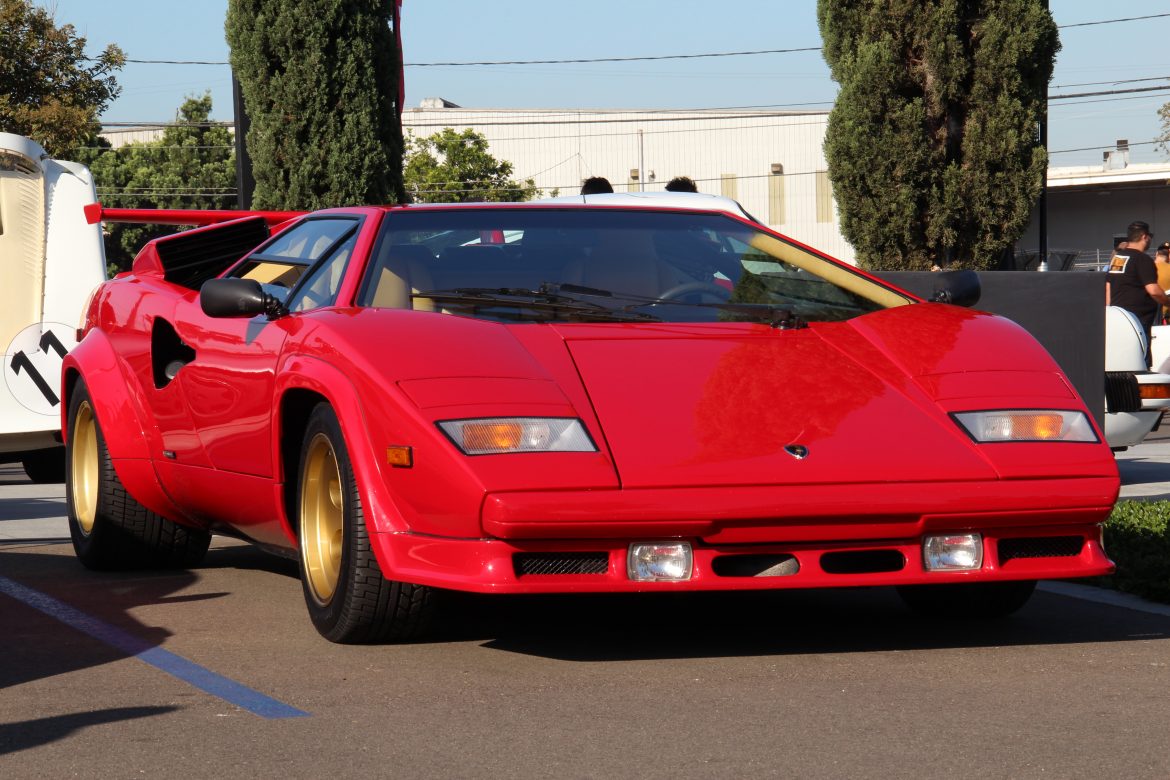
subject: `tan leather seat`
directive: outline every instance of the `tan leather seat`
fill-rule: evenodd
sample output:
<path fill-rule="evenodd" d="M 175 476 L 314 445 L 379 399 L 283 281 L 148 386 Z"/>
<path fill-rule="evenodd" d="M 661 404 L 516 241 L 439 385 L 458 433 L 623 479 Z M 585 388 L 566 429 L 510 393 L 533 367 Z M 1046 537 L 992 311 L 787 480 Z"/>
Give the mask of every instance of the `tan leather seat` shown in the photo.
<path fill-rule="evenodd" d="M 650 297 L 656 297 L 682 281 L 678 273 L 658 258 L 651 234 L 647 231 L 623 230 L 612 230 L 603 232 L 588 258 L 575 260 L 565 266 L 562 277 L 565 282 L 621 293 Z"/>
<path fill-rule="evenodd" d="M 423 311 L 435 311 L 435 306 L 431 300 L 411 297 L 414 293 L 434 289 L 429 267 L 434 261 L 434 257 L 426 247 L 413 244 L 392 244 L 385 247 L 376 258 L 374 272 L 375 285 L 373 293 L 369 298 L 369 305 L 384 308 L 410 308 Z"/>

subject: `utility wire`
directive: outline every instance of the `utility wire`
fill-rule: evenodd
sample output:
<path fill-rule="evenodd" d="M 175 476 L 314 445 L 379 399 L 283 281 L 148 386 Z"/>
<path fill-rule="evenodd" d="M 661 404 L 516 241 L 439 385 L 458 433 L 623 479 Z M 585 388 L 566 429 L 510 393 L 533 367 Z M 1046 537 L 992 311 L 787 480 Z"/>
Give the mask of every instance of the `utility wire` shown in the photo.
<path fill-rule="evenodd" d="M 593 58 L 528 60 L 488 61 L 406 62 L 403 67 L 450 67 L 516 65 L 573 64 L 673 60 L 794 53 L 820 51 L 822 47 L 801 47 L 797 48 L 669 55 Z M 1058 25 L 1058 29 L 1065 29 L 1170 17 L 1170 12 L 1140 16 Z M 126 63 L 141 64 L 223 66 L 231 64 L 226 61 L 126 59 Z M 86 61 L 96 61 L 95 58 L 85 57 Z"/>

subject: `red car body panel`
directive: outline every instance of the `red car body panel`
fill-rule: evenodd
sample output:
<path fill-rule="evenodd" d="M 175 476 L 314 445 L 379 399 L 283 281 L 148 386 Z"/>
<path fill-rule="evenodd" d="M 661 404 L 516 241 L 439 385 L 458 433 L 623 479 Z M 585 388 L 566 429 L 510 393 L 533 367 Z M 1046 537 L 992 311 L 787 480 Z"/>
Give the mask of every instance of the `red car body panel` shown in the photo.
<path fill-rule="evenodd" d="M 130 273 L 105 284 L 92 301 L 80 345 L 65 358 L 63 392 L 85 381 L 121 482 L 142 504 L 177 522 L 239 534 L 267 547 L 294 552 L 298 541 L 288 512 L 297 409 L 307 400 L 329 402 L 338 416 L 361 495 L 375 555 L 388 578 L 414 583 L 483 592 L 633 591 L 842 586 L 1090 576 L 1112 571 L 1100 545 L 1100 528 L 1118 495 L 1114 458 L 1103 442 L 975 444 L 949 415 L 968 410 L 1041 407 L 1084 411 L 1083 403 L 1047 353 L 1021 328 L 1002 318 L 949 306 L 919 303 L 790 331 L 750 322 L 509 324 L 424 311 L 358 307 L 355 302 L 383 220 L 394 220 L 394 208 L 332 209 L 362 219 L 335 305 L 277 318 L 210 318 L 200 309 L 198 292 L 167 281 L 155 246 L 148 244 Z M 440 420 L 509 416 L 579 418 L 598 451 L 465 456 L 435 424 Z M 682 583 L 635 583 L 625 575 L 628 543 L 678 538 L 695 543 L 694 577 Z M 941 573 L 922 570 L 921 535 L 966 529 L 983 533 L 986 565 L 976 572 Z M 604 575 L 517 575 L 513 556 L 533 552 L 593 553 L 608 556 Z M 795 555 L 800 571 L 792 576 L 759 577 L 718 574 L 717 558 L 746 553 Z M 997 552 L 1001 540 L 1076 535 L 1085 540 L 1076 556 L 1002 559 Z M 907 562 L 900 570 L 840 574 L 821 565 L 827 553 L 868 550 L 899 551 Z M 166 322 L 194 355 L 169 382 L 159 382 L 156 326 Z M 385 450 L 409 445 L 413 467 L 390 466 Z M 800 460 L 780 451 L 795 443 L 811 454 Z"/>

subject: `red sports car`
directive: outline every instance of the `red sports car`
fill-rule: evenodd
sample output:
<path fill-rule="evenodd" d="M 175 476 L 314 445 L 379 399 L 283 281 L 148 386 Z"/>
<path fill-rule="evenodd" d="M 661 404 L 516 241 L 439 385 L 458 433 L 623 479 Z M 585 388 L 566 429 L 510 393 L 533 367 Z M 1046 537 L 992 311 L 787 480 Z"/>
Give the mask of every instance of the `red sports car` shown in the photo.
<path fill-rule="evenodd" d="M 964 616 L 1004 614 L 1024 604 L 1038 579 L 1102 575 L 1113 570 L 1099 538 L 1120 486 L 1113 456 L 1081 400 L 1048 354 L 1012 321 L 957 306 L 979 295 L 974 273 L 940 274 L 936 302 L 926 302 L 750 221 L 731 203 L 676 201 L 636 206 L 614 197 L 611 205 L 567 202 L 347 208 L 316 212 L 270 227 L 262 214 L 193 230 L 150 242 L 125 274 L 98 288 L 62 372 L 69 520 L 75 551 L 85 566 L 194 565 L 217 532 L 299 560 L 309 615 L 322 636 L 342 643 L 414 637 L 435 607 L 434 589 L 503 593 L 644 592 L 895 585 L 914 609 Z"/>

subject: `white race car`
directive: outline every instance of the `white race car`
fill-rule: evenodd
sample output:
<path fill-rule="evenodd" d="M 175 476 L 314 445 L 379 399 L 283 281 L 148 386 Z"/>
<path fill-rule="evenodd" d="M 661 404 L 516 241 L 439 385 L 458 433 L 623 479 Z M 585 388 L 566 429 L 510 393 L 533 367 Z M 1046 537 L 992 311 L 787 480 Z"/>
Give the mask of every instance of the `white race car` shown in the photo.
<path fill-rule="evenodd" d="M 76 332 L 89 295 L 105 278 L 105 259 L 100 226 L 88 224 L 82 209 L 98 200 L 90 171 L 81 164 L 50 159 L 42 147 L 24 136 L 0 133 L 0 344 L 3 348 L 3 381 L 0 385 L 0 461 L 21 461 L 30 479 L 40 482 L 64 480 L 64 450 L 60 442 L 60 375 L 62 360 L 76 342 Z"/>
<path fill-rule="evenodd" d="M 1122 450 L 1140 443 L 1157 427 L 1165 410 L 1170 409 L 1170 361 L 1170 326 L 1158 326 L 1153 329 L 1153 372 L 1148 368 L 1145 361 L 1146 337 L 1143 329 L 1134 314 L 1118 307 L 1106 307 L 1106 343 L 1105 352 L 1106 410 L 1104 430 L 1107 442 L 1115 450 Z"/>

